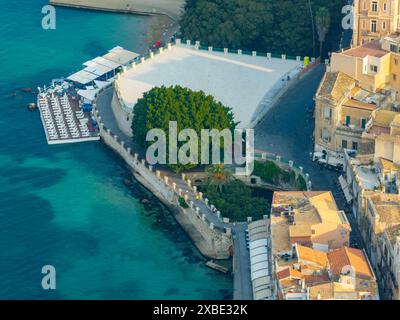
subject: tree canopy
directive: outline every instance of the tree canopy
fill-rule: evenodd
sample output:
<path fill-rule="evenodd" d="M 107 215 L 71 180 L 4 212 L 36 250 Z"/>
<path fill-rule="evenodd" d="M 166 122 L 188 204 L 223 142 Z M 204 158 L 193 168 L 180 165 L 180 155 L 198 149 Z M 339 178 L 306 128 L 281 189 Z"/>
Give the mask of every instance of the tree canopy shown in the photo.
<path fill-rule="evenodd" d="M 183 39 L 199 40 L 204 46 L 225 47 L 234 49 L 255 50 L 263 52 L 284 53 L 291 55 L 313 55 L 313 38 L 317 37 L 315 27 L 313 32 L 313 24 L 315 24 L 315 13 L 320 7 L 324 7 L 329 11 L 332 25 L 325 39 L 325 52 L 337 50 L 341 31 L 341 9 L 347 2 L 342 0 L 227 0 L 187 0 L 185 10 L 180 22 Z"/>
<path fill-rule="evenodd" d="M 170 121 L 177 121 L 177 132 L 179 132 L 184 129 L 193 129 L 199 138 L 202 129 L 214 129 L 221 130 L 228 129 L 232 131 L 235 127 L 233 114 L 230 108 L 215 100 L 214 96 L 208 95 L 201 91 L 196 92 L 180 86 L 168 87 L 156 87 L 144 94 L 143 98 L 139 99 L 134 108 L 134 113 L 132 122 L 133 140 L 136 144 L 146 148 L 154 143 L 146 141 L 146 137 L 149 130 L 154 129 L 160 129 L 165 132 L 167 140 L 167 145 L 169 145 L 168 133 Z M 176 173 L 196 167 L 198 164 L 193 163 L 185 165 L 179 164 L 170 166 Z M 180 148 L 185 142 L 178 142 L 177 148 Z"/>

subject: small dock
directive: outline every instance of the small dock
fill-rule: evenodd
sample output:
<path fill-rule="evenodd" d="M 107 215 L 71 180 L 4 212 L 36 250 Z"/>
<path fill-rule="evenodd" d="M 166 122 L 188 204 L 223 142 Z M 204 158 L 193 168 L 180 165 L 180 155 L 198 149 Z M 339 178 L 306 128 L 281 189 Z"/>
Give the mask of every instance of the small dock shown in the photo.
<path fill-rule="evenodd" d="M 226 274 L 230 271 L 229 270 L 228 268 L 218 264 L 211 260 L 206 263 L 206 266 L 210 268 L 223 273 Z"/>
<path fill-rule="evenodd" d="M 90 141 L 98 141 L 100 138 L 98 131 L 93 122 L 90 112 L 86 112 L 81 109 L 78 98 L 74 93 L 49 89 L 39 92 L 37 105 L 39 110 L 48 145 L 59 144 L 74 143 Z"/>

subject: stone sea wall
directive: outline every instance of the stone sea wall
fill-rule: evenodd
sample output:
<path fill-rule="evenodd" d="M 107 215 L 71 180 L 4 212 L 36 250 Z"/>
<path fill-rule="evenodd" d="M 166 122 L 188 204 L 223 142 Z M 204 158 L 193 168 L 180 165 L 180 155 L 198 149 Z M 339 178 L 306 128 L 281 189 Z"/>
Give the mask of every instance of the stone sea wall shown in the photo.
<path fill-rule="evenodd" d="M 171 182 L 169 178 L 157 171 L 143 159 L 142 160 L 122 141 L 108 129 L 107 129 L 102 121 L 99 111 L 95 108 L 93 114 L 98 122 L 102 141 L 120 156 L 124 160 L 131 170 L 136 179 L 149 190 L 172 211 L 177 221 L 186 232 L 199 250 L 204 256 L 214 259 L 226 259 L 230 257 L 230 252 L 232 244 L 231 232 L 230 228 L 218 229 L 211 223 L 207 220 L 205 215 L 201 213 L 200 209 L 195 207 L 193 203 L 188 203 L 189 208 L 183 209 L 179 204 L 179 198 L 178 191 L 175 184 Z"/>
<path fill-rule="evenodd" d="M 125 13 L 148 14 L 161 14 L 166 15 L 176 20 L 182 12 L 185 1 L 183 0 L 50 0 L 50 4 L 64 6 L 88 9 Z"/>

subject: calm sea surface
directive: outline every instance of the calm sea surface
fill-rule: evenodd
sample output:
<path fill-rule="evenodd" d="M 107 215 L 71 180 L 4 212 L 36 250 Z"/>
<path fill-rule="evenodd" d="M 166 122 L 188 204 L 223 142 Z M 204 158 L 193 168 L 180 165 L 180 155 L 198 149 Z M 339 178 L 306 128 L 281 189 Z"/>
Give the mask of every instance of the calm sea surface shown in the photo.
<path fill-rule="evenodd" d="M 206 268 L 202 258 L 165 208 L 137 184 L 127 189 L 123 182 L 129 175 L 123 163 L 100 143 L 53 146 L 49 147 L 46 143 L 38 112 L 28 112 L 27 103 L 35 101 L 35 95 L 25 91 L 31 87 L 35 92 L 37 86 L 49 83 L 52 78 L 66 75 L 80 68 L 81 63 L 102 54 L 117 44 L 138 52 L 143 50 L 150 18 L 57 8 L 57 31 L 46 31 L 41 28 L 41 7 L 47 3 L 43 0 L 31 0 L 9 1 L 1 0 L 0 20 L 2 24 L 0 31 L 0 239 L 0 298 L 22 299 L 226 299 L 232 296 L 232 280 Z M 57 271 L 57 289 L 51 292 L 41 289 L 41 268 L 45 265 L 54 265 Z M 143 205 L 143 198 L 151 201 Z"/>

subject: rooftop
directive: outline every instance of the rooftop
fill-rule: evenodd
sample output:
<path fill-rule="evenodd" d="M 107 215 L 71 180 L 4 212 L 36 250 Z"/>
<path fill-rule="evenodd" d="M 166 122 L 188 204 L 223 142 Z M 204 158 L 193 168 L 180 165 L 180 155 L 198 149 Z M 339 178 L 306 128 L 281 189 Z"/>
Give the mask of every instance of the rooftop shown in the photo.
<path fill-rule="evenodd" d="M 310 242 L 315 237 L 321 236 L 325 229 L 320 229 L 316 226 L 323 225 L 327 225 L 326 231 L 330 228 L 334 229 L 338 226 L 347 226 L 344 228 L 350 228 L 348 220 L 342 212 L 338 210 L 335 201 L 331 192 L 275 192 L 272 200 L 271 219 L 272 250 L 273 254 L 278 255 L 291 252 L 293 243 L 298 238 L 303 238 L 304 241 Z M 319 230 L 317 233 L 313 234 L 315 227 Z"/>
<path fill-rule="evenodd" d="M 379 175 L 378 172 L 377 168 L 373 165 L 359 165 L 355 164 L 354 168 L 357 178 L 361 185 L 363 189 L 368 190 L 375 190 L 380 187 Z"/>
<path fill-rule="evenodd" d="M 273 97 L 282 86 L 288 74 L 293 75 L 300 70 L 302 63 L 297 61 L 246 55 L 242 55 L 212 51 L 196 50 L 193 46 L 175 45 L 150 59 L 123 73 L 117 81 L 121 96 L 127 107 L 132 109 L 138 100 L 147 91 L 156 86 L 169 86 L 179 85 L 214 96 L 216 100 L 233 109 L 235 120 L 240 122 L 239 127 L 243 128 L 249 126 L 265 108 L 264 102 Z"/>
<path fill-rule="evenodd" d="M 395 224 L 400 224 L 400 195 L 384 194 L 379 193 L 369 196 L 370 201 L 371 201 L 374 208 L 379 216 L 379 220 L 380 222 L 392 225 Z"/>
<path fill-rule="evenodd" d="M 354 270 L 357 277 L 363 278 L 370 279 L 374 278 L 374 276 L 367 259 L 363 251 L 355 248 L 343 247 L 332 251 L 327 254 L 329 261 L 330 268 L 333 275 L 338 276 L 345 271 L 345 267 L 351 266 Z"/>
<path fill-rule="evenodd" d="M 346 93 L 352 91 L 356 84 L 356 82 L 354 79 L 342 72 L 326 72 L 316 95 L 318 97 L 326 97 L 336 101 L 342 100 Z"/>
<path fill-rule="evenodd" d="M 297 251 L 297 255 L 299 263 L 305 263 L 303 262 L 311 263 L 320 267 L 321 268 L 326 268 L 328 265 L 328 257 L 326 253 L 321 251 L 315 250 L 311 248 L 299 245 L 296 246 Z"/>
<path fill-rule="evenodd" d="M 343 54 L 349 56 L 355 57 L 364 58 L 367 56 L 371 56 L 379 58 L 382 57 L 388 53 L 387 51 L 382 49 L 381 46 L 380 40 L 376 40 L 364 44 L 360 46 L 344 51 Z"/>
<path fill-rule="evenodd" d="M 398 114 L 400 113 L 388 110 L 377 110 L 372 113 L 372 119 L 373 125 L 389 128 L 391 123 L 392 123 L 396 116 L 400 115 Z"/>

